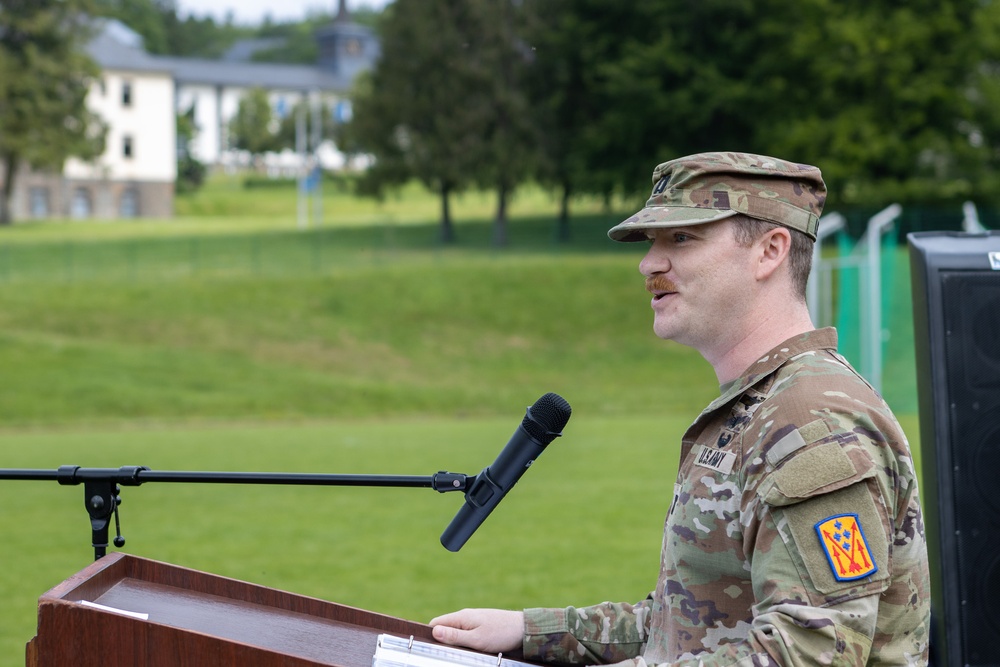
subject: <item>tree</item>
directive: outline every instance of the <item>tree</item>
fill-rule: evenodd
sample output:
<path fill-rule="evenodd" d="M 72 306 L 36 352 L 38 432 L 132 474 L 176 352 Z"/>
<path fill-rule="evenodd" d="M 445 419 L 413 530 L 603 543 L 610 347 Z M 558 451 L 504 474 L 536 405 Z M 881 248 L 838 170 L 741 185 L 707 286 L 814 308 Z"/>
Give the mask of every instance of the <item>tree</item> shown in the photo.
<path fill-rule="evenodd" d="M 0 165 L 3 171 L 3 183 L 0 192 L 0 224 L 11 223 L 10 202 L 18 170 L 25 164 L 38 169 L 60 170 L 68 156 L 91 159 L 103 153 L 105 129 L 99 118 L 86 107 L 85 100 L 91 84 L 99 75 L 98 67 L 83 53 L 82 46 L 88 34 L 84 13 L 88 8 L 85 0 L 4 0 L 0 5 L 0 148 Z"/>
<path fill-rule="evenodd" d="M 971 144 L 972 118 L 971 92 L 983 46 L 976 18 L 992 4 L 969 0 L 895 2 L 891 0 L 836 2 L 832 0 L 809 0 L 796 5 L 802 10 L 831 15 L 825 22 L 795 22 L 802 28 L 789 37 L 784 67 L 797 63 L 796 78 L 785 69 L 786 101 L 798 111 L 779 127 L 760 128 L 761 140 L 779 151 L 823 166 L 833 205 L 879 206 L 894 201 L 904 203 L 955 203 L 972 196 L 975 174 L 983 163 Z"/>
<path fill-rule="evenodd" d="M 762 20 L 769 12 L 753 2 L 726 0 L 637 0 L 631 3 L 610 3 L 592 0 L 567 3 L 566 16 L 559 24 L 571 27 L 567 38 L 580 40 L 574 54 L 572 41 L 553 51 L 559 62 L 545 64 L 545 68 L 582 89 L 578 99 L 573 91 L 556 92 L 551 99 L 573 134 L 566 135 L 557 156 L 585 190 L 608 197 L 614 192 L 649 194 L 651 170 L 657 163 L 691 153 L 708 150 L 765 150 L 753 128 L 775 121 L 768 114 L 782 99 L 766 97 L 769 73 L 758 65 L 771 54 L 782 54 L 782 43 L 762 31 Z M 590 120 L 575 114 L 583 112 L 593 115 Z M 539 56 L 540 63 L 550 56 L 548 52 Z"/>
<path fill-rule="evenodd" d="M 972 172 L 973 194 L 976 199 L 995 205 L 1000 204 L 1000 114 L 996 113 L 1000 106 L 1000 2 L 984 2 L 978 11 L 974 21 L 978 60 L 973 70 L 967 96 L 971 108 L 968 117 L 958 125 L 959 132 L 967 138 L 966 149 L 962 156 L 964 165 L 968 165 L 967 172 Z"/>
<path fill-rule="evenodd" d="M 742 150 L 777 155 L 822 166 L 831 190 L 831 202 L 873 205 L 895 201 L 945 201 L 971 192 L 990 150 L 986 146 L 996 127 L 997 3 L 962 0 L 898 2 L 891 0 L 804 0 L 792 4 L 779 0 L 637 0 L 625 4 L 598 0 L 524 0 L 535 18 L 529 35 L 537 57 L 532 69 L 532 94 L 544 157 L 538 176 L 545 182 L 572 187 L 603 195 L 648 193 L 650 172 L 656 163 L 704 150 Z M 992 57 L 982 55 L 991 41 Z"/>
<path fill-rule="evenodd" d="M 217 58 L 239 38 L 254 36 L 255 29 L 237 26 L 230 23 L 218 25 L 211 16 L 199 18 L 189 14 L 182 20 L 178 13 L 177 0 L 92 0 L 95 15 L 119 20 L 142 37 L 145 49 L 151 53 L 198 57 Z"/>
<path fill-rule="evenodd" d="M 230 147 L 247 151 L 255 157 L 278 148 L 277 131 L 277 122 L 273 115 L 267 93 L 263 88 L 253 88 L 241 99 L 236 113 L 229 125 Z"/>
<path fill-rule="evenodd" d="M 535 175 L 541 183 L 557 188 L 560 194 L 557 237 L 562 242 L 570 239 L 570 199 L 575 192 L 583 190 L 587 175 L 583 138 L 594 119 L 600 115 L 600 110 L 595 104 L 594 94 L 595 50 L 591 48 L 606 28 L 584 20 L 580 12 L 582 0 L 548 0 L 530 3 L 525 32 L 526 43 L 534 57 L 526 72 L 527 88 L 536 129 L 535 136 L 539 150 L 536 156 Z"/>
<path fill-rule="evenodd" d="M 259 38 L 280 38 L 280 43 L 275 46 L 257 51 L 252 55 L 251 60 L 259 62 L 274 62 L 308 64 L 312 65 L 316 63 L 318 56 L 318 45 L 314 36 L 315 31 L 330 21 L 329 14 L 312 15 L 302 22 L 292 22 L 270 23 L 265 16 L 265 23 L 256 31 Z"/>
<path fill-rule="evenodd" d="M 508 244 L 508 202 L 515 189 L 525 178 L 537 160 L 537 125 L 533 118 L 526 78 L 527 69 L 534 56 L 525 40 L 526 11 L 519 0 L 486 0 L 470 2 L 470 6 L 476 13 L 476 26 L 469 35 L 470 53 L 467 58 L 480 84 L 465 102 L 481 115 L 484 134 L 483 157 L 476 170 L 477 180 L 481 185 L 496 188 L 497 206 L 494 222 L 493 243 L 496 247 Z"/>
<path fill-rule="evenodd" d="M 341 145 L 372 154 L 376 160 L 360 183 L 361 191 L 377 195 L 414 177 L 440 196 L 441 205 L 441 240 L 447 244 L 455 240 L 449 197 L 470 184 L 485 158 L 486 121 L 489 114 L 483 103 L 484 70 L 476 64 L 473 49 L 477 43 L 475 31 L 482 26 L 472 0 L 398 0 L 388 7 L 382 21 L 382 56 L 369 76 L 360 77 L 353 95 L 353 118 L 344 131 Z"/>
<path fill-rule="evenodd" d="M 175 55 L 208 58 L 219 58 L 239 39 L 252 37 L 254 33 L 252 28 L 237 25 L 232 22 L 218 23 L 209 15 L 199 18 L 189 13 L 182 21 L 177 12 L 175 0 L 157 0 L 160 7 L 167 44 L 167 53 Z"/>
<path fill-rule="evenodd" d="M 191 154 L 190 146 L 197 133 L 197 128 L 194 119 L 194 106 L 192 105 L 186 112 L 176 114 L 177 154 L 177 166 L 176 189 L 177 193 L 186 193 L 195 191 L 203 185 L 206 174 L 206 167 Z"/>
<path fill-rule="evenodd" d="M 580 47 L 589 61 L 590 97 L 600 111 L 580 137 L 587 173 L 601 188 L 632 192 L 646 189 L 651 167 L 661 161 L 704 150 L 742 150 L 776 155 L 821 166 L 831 191 L 831 202 L 874 205 L 896 201 L 942 201 L 965 189 L 969 167 L 968 133 L 959 129 L 969 118 L 968 94 L 979 48 L 974 17 L 993 4 L 967 0 L 896 2 L 892 0 L 804 0 L 792 4 L 779 0 L 639 0 L 626 4 L 578 0 L 570 10 L 586 29 L 587 40 Z"/>

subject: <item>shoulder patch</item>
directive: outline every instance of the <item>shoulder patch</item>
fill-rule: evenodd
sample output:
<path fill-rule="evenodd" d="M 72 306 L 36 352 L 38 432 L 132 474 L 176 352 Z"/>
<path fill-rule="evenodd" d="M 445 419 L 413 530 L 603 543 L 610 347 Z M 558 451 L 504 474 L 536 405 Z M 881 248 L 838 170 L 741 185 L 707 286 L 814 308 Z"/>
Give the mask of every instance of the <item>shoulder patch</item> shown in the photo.
<path fill-rule="evenodd" d="M 816 523 L 815 527 L 821 546 L 836 580 L 840 582 L 851 581 L 867 577 L 879 570 L 872 556 L 857 514 L 847 513 L 828 517 Z"/>

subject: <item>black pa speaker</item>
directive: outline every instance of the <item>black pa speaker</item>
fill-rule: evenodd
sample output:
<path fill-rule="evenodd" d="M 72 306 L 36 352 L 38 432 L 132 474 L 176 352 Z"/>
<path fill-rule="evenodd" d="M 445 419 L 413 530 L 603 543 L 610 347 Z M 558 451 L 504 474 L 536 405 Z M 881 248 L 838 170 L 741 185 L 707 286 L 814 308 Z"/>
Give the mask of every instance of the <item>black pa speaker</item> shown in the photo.
<path fill-rule="evenodd" d="M 932 663 L 938 666 L 1000 666 L 1000 231 L 984 233 L 925 232 L 908 234 L 911 262 L 923 486 L 921 490 L 931 573 L 933 629 L 931 640 Z"/>

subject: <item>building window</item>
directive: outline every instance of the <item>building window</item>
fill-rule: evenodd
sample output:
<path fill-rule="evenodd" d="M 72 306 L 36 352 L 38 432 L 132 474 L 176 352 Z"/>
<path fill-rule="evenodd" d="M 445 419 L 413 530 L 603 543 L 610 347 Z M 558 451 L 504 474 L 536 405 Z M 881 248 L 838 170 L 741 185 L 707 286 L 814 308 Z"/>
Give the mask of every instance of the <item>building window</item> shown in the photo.
<path fill-rule="evenodd" d="M 30 216 L 34 218 L 45 218 L 49 216 L 49 191 L 47 187 L 35 186 L 30 188 L 29 193 Z"/>
<path fill-rule="evenodd" d="M 75 219 L 88 218 L 92 216 L 92 200 L 90 190 L 85 187 L 76 187 L 73 192 L 71 203 L 70 216 Z"/>
<path fill-rule="evenodd" d="M 345 52 L 351 56 L 360 56 L 363 50 L 361 40 L 354 38 L 352 38 L 345 41 Z"/>
<path fill-rule="evenodd" d="M 132 159 L 134 156 L 134 148 L 133 139 L 131 135 L 124 135 L 122 141 L 122 154 L 124 158 L 128 159 Z"/>
<path fill-rule="evenodd" d="M 132 84 L 128 81 L 124 81 L 122 85 L 122 105 L 125 107 L 132 107 Z"/>
<path fill-rule="evenodd" d="M 134 218 L 139 216 L 139 193 L 136 187 L 128 187 L 122 193 L 119 203 L 119 216 L 122 218 Z"/>

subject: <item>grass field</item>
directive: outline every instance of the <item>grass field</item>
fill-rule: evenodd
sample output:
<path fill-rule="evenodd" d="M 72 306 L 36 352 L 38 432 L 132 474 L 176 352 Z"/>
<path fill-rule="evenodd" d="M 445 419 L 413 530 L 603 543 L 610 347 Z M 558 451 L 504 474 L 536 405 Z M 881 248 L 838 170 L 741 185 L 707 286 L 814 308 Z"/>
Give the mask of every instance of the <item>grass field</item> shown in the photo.
<path fill-rule="evenodd" d="M 572 418 L 563 438 L 554 442 L 508 498 L 458 553 L 447 552 L 438 538 L 462 502 L 461 494 L 439 494 L 429 489 L 382 489 L 166 484 L 149 484 L 123 490 L 122 529 L 130 553 L 422 621 L 464 605 L 555 605 L 617 597 L 640 600 L 655 579 L 664 499 L 672 489 L 676 439 L 687 425 L 684 417 L 594 418 Z M 406 419 L 289 425 L 231 425 L 211 428 L 17 433 L 5 435 L 8 466 L 49 468 L 71 462 L 95 467 L 140 464 L 159 470 L 227 470 L 430 475 L 441 469 L 471 473 L 490 463 L 516 427 L 518 415 L 499 419 Z M 4 482 L 0 490 L 4 504 L 5 556 L 0 578 L 4 599 L 0 665 L 23 665 L 23 645 L 33 634 L 37 596 L 91 561 L 90 528 L 83 506 L 82 488 L 35 482 Z"/>
<path fill-rule="evenodd" d="M 223 178 L 204 192 L 178 202 L 179 217 L 174 221 L 118 223 L 45 223 L 0 230 L 0 437 L 3 443 L 2 467 L 54 469 L 63 464 L 103 467 L 142 465 L 159 470 L 226 470 L 429 475 L 441 469 L 473 474 L 493 460 L 531 402 L 549 390 L 565 396 L 575 410 L 566 431 L 462 550 L 452 555 L 437 540 L 461 503 L 461 494 L 440 495 L 429 490 L 150 484 L 123 491 L 122 530 L 130 553 L 417 620 L 466 605 L 512 606 L 579 604 L 644 597 L 655 579 L 662 521 L 676 469 L 677 441 L 696 413 L 717 394 L 713 372 L 695 352 L 656 340 L 636 265 L 643 248 L 611 244 L 603 233 L 616 218 L 595 202 L 580 202 L 571 243 L 554 243 L 554 204 L 541 192 L 525 192 L 516 204 L 509 249 L 490 246 L 490 197 L 468 194 L 457 206 L 459 244 L 444 249 L 437 241 L 434 198 L 416 193 L 377 206 L 331 191 L 323 204 L 328 218 L 320 229 L 295 230 L 294 192 L 245 191 Z M 34 634 L 36 597 L 90 562 L 92 552 L 81 487 L 60 487 L 54 482 L 1 481 L 0 529 L 7 541 L 0 577 L 0 667 L 23 665 L 23 644 Z M 914 392 L 908 312 L 900 306 L 889 328 L 894 332 L 887 398 L 904 407 Z M 916 448 L 916 416 L 910 411 L 899 415 Z"/>

